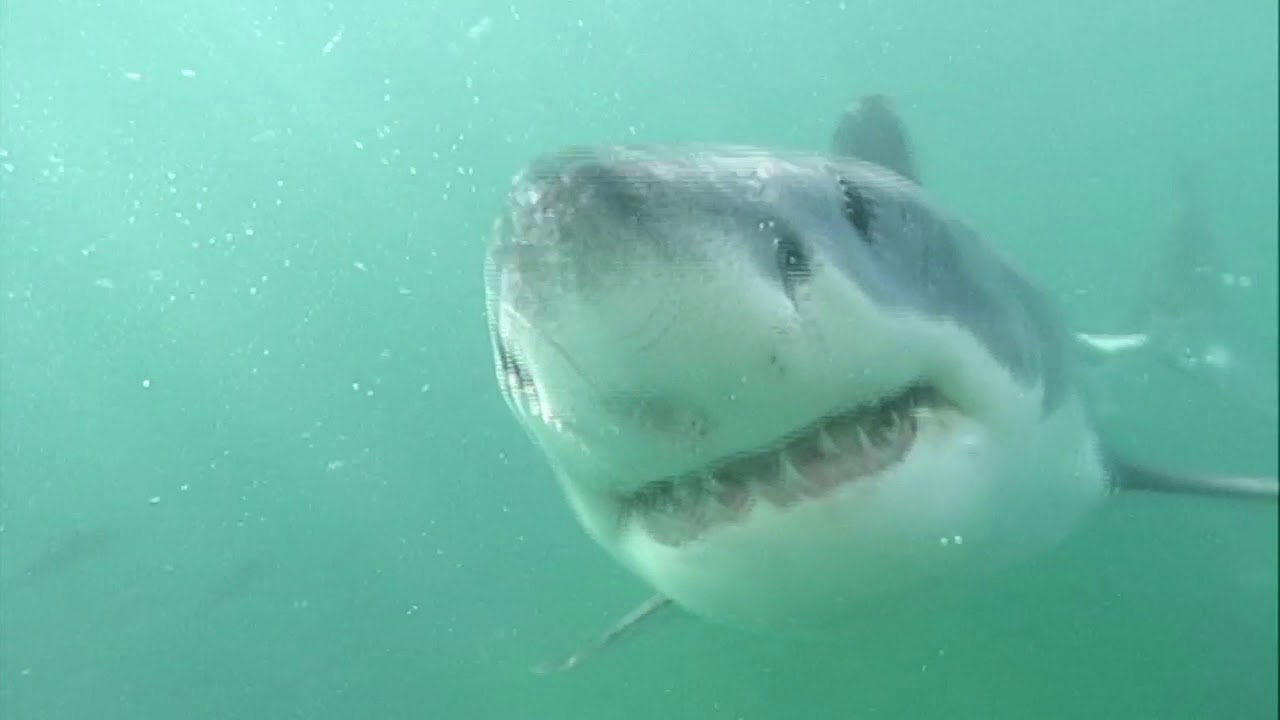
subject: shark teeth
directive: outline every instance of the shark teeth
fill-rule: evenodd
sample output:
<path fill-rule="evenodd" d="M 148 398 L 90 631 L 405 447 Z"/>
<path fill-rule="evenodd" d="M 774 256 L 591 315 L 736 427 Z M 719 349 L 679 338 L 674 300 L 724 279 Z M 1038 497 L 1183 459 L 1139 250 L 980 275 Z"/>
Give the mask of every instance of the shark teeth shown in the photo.
<path fill-rule="evenodd" d="M 697 472 L 650 482 L 636 492 L 620 499 L 622 521 L 637 523 L 653 540 L 675 547 L 698 539 L 714 528 L 744 520 L 761 501 L 783 510 L 803 501 L 822 498 L 843 485 L 871 477 L 902 460 L 915 442 L 918 418 L 923 410 L 948 403 L 933 389 L 915 386 L 882 402 L 827 417 L 783 440 L 779 445 L 755 453 L 739 455 Z"/>

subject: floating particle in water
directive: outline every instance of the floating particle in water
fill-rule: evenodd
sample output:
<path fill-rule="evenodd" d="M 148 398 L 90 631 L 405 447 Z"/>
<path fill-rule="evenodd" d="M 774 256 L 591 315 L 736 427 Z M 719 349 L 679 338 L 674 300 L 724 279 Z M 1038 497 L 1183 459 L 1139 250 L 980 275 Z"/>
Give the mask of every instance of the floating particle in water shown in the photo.
<path fill-rule="evenodd" d="M 327 55 L 331 53 L 341 41 L 346 27 L 340 27 L 336 32 L 325 44 L 322 48 L 321 53 L 323 55 Z"/>
<path fill-rule="evenodd" d="M 471 26 L 467 32 L 468 38 L 474 41 L 481 39 L 489 34 L 492 29 L 493 22 L 491 16 L 484 16 Z"/>

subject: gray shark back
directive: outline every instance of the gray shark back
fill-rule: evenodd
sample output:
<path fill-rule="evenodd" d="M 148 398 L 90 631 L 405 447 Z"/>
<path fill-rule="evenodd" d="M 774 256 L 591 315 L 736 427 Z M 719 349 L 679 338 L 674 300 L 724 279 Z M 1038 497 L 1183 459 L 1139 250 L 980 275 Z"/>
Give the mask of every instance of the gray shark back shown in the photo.
<path fill-rule="evenodd" d="M 904 221 L 899 227 L 883 232 L 915 235 L 926 224 L 937 226 L 925 234 L 932 236 L 925 249 L 935 257 L 918 265 L 928 275 L 913 286 L 925 289 L 924 298 L 931 296 L 934 312 L 954 315 L 985 341 L 991 351 L 1021 378 L 1043 382 L 1045 410 L 1053 410 L 1070 384 L 1068 352 L 1072 349 L 1063 323 L 1054 305 L 1010 263 L 994 256 L 994 249 L 986 246 L 966 224 L 953 218 L 942 224 L 909 220 L 911 213 L 899 211 L 896 216 Z M 890 97 L 874 94 L 861 97 L 840 117 L 831 145 L 832 155 L 877 164 L 919 185 L 919 177 L 909 134 Z M 977 262 L 988 266 L 982 283 L 952 281 L 969 274 L 962 269 Z M 870 206 L 863 214 L 886 211 L 869 200 L 851 207 Z M 932 219 L 944 215 L 930 206 L 919 217 Z"/>
<path fill-rule="evenodd" d="M 1082 357 L 1095 364 L 1109 353 L 1123 355 L 1128 348 L 1143 349 L 1151 347 L 1167 362 L 1170 358 L 1180 369 L 1199 374 L 1236 401 L 1275 412 L 1274 393 L 1263 390 L 1264 401 L 1227 383 L 1228 370 L 1233 380 L 1244 374 L 1241 367 L 1218 368 L 1204 361 L 1206 329 L 1214 312 L 1221 309 L 1222 282 L 1218 245 L 1206 222 L 1200 167 L 1187 167 L 1178 177 L 1176 215 L 1153 272 L 1148 273 L 1134 326 L 1144 332 L 1120 337 L 1137 340 L 1099 354 L 1093 336 L 1078 334 L 1083 343 L 1073 342 L 1049 299 L 1008 265 L 1003 266 L 1010 279 L 1004 284 L 1003 311 L 983 302 L 960 303 L 958 307 L 981 308 L 987 313 L 972 313 L 971 324 L 994 347 L 1020 347 L 1010 340 L 1010 322 L 1019 322 L 1008 314 L 1010 297 L 1026 308 L 1025 317 L 1036 324 L 1038 342 L 1021 347 L 1039 347 L 1046 380 L 1046 407 L 1081 377 L 1075 361 Z M 879 164 L 918 184 L 910 136 L 892 101 L 881 94 L 860 97 L 840 118 L 832 143 L 833 154 Z M 1104 443 L 1104 454 L 1113 486 L 1120 489 L 1275 500 L 1278 490 L 1275 478 L 1166 471 L 1127 459 Z M 1267 384 L 1255 378 L 1243 384 L 1260 389 Z M 1018 367 L 1017 359 L 1006 349 L 1007 365 Z M 1096 402 L 1098 398 L 1085 392 L 1082 400 Z M 1032 359 L 1023 358 L 1023 366 L 1033 365 Z M 1266 377 L 1274 386 L 1274 372 Z M 969 232 L 959 226 L 951 232 Z"/>
<path fill-rule="evenodd" d="M 1042 388 L 1045 411 L 1052 411 L 1060 403 L 1071 384 L 1066 328 L 1052 302 L 965 222 L 938 207 L 919 187 L 878 171 L 861 158 L 835 160 L 833 166 L 845 199 L 846 214 L 866 250 L 876 256 L 876 262 L 851 261 L 843 267 L 880 305 L 901 306 L 933 318 L 946 318 L 966 328 L 1018 379 L 1028 386 Z M 905 139 L 905 131 L 885 134 L 891 140 Z M 860 148 L 876 157 L 876 145 Z M 877 121 L 883 123 L 887 116 L 876 114 Z"/>

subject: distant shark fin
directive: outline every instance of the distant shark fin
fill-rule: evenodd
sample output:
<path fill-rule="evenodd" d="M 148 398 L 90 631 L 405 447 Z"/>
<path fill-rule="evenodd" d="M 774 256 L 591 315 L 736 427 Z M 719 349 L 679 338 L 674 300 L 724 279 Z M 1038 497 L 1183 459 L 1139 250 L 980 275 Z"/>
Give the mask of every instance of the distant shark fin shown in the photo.
<path fill-rule="evenodd" d="M 1227 272 L 1222 263 L 1218 242 L 1211 231 L 1200 182 L 1203 175 L 1195 166 L 1186 168 L 1178 178 L 1175 213 L 1145 279 L 1127 333 L 1113 334 L 1077 333 L 1076 338 L 1079 357 L 1100 370 L 1131 357 L 1155 360 L 1233 402 L 1248 406 L 1272 420 L 1280 416 L 1280 390 L 1274 352 L 1269 357 L 1262 343 L 1246 343 L 1230 336 L 1232 295 L 1249 289 L 1250 279 Z"/>

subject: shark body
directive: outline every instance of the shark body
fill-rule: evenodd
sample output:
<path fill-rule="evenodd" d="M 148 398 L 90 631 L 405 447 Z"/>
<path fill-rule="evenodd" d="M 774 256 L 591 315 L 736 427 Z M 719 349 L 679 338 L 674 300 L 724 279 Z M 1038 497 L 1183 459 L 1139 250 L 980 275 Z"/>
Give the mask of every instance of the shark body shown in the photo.
<path fill-rule="evenodd" d="M 905 130 L 887 100 L 871 95 L 844 116 L 827 154 L 732 146 L 618 146 L 568 149 L 539 158 L 515 180 L 486 259 L 488 315 L 499 384 L 512 411 L 547 457 L 567 499 L 589 536 L 658 592 L 592 646 L 545 670 L 569 667 L 672 603 L 714 621 L 772 632 L 825 634 L 855 627 L 865 604 L 963 590 L 995 571 L 1060 543 L 1110 492 L 1137 489 L 1276 499 L 1275 479 L 1168 472 L 1136 464 L 1119 455 L 1091 423 L 1090 402 L 1077 380 L 1079 346 L 1108 353 L 1144 347 L 1151 336 L 1139 333 L 1113 341 L 1070 333 L 1049 298 L 966 223 L 937 204 L 922 188 Z"/>

